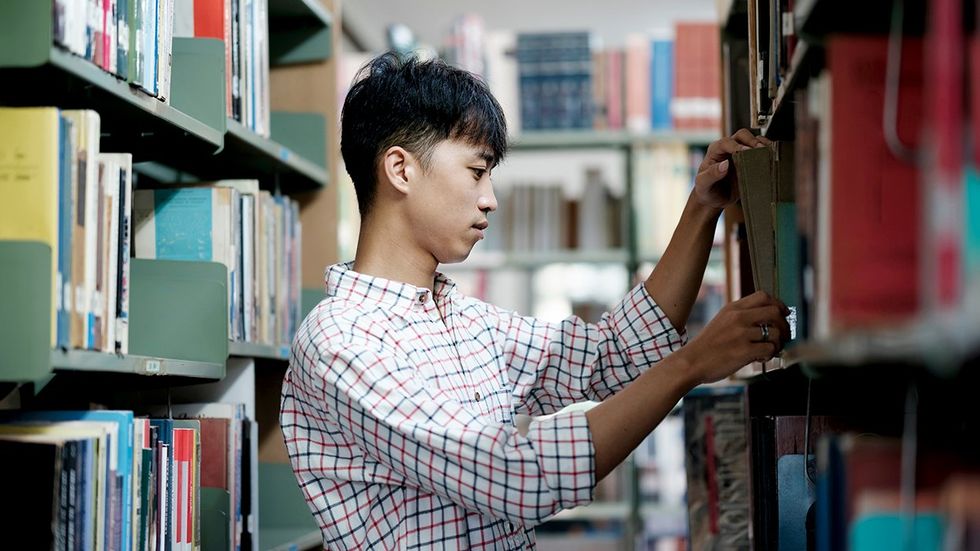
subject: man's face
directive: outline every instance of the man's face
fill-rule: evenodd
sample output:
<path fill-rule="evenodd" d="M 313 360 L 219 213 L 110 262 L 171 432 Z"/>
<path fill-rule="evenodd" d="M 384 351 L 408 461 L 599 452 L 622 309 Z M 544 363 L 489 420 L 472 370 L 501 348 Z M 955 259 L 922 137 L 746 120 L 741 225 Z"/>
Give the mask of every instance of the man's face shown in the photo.
<path fill-rule="evenodd" d="M 493 156 L 487 148 L 453 140 L 445 140 L 436 145 L 431 154 L 428 171 L 422 174 L 421 184 L 411 193 L 409 215 L 414 239 L 440 263 L 452 263 L 464 260 L 477 242 L 484 237 L 488 221 L 487 215 L 498 207 L 489 176 L 493 167 Z"/>

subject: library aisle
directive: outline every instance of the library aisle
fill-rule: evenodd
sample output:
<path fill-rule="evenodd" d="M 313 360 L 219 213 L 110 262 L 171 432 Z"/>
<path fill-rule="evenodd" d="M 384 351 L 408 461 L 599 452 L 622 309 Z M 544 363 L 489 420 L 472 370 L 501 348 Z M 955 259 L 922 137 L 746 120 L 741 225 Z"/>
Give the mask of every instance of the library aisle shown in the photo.
<path fill-rule="evenodd" d="M 980 419 L 974 407 L 980 376 L 980 0 L 609 0 L 605 2 L 433 0 L 35 0 L 0 2 L 0 483 L 0 530 L 9 549 L 293 551 L 324 548 L 323 536 L 296 478 L 280 425 L 280 399 L 302 319 L 324 298 L 324 269 L 354 258 L 360 224 L 355 191 L 339 150 L 343 99 L 366 63 L 381 53 L 446 61 L 485 80 L 506 115 L 510 152 L 491 175 L 498 206 L 486 235 L 464 262 L 439 266 L 462 294 L 553 323 L 574 316 L 595 324 L 659 264 L 711 143 L 746 127 L 772 144 L 732 154 L 728 182 L 738 194 L 717 225 L 686 334 L 693 340 L 725 305 L 761 290 L 787 304 L 793 336 L 780 355 L 688 393 L 626 459 L 595 485 L 591 503 L 558 511 L 534 528 L 540 551 L 607 550 L 980 550 Z M 543 418 L 517 415 L 506 428 L 520 439 L 541 422 L 597 406 L 585 401 Z"/>

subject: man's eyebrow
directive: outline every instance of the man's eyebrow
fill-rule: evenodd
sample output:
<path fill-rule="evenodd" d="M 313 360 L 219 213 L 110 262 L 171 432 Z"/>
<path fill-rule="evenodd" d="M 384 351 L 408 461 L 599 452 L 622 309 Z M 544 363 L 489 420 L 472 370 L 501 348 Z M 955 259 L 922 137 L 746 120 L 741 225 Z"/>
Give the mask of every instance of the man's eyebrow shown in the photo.
<path fill-rule="evenodd" d="M 475 151 L 471 158 L 475 160 L 482 160 L 486 162 L 491 167 L 495 165 L 496 156 L 488 149 L 480 149 L 482 150 Z"/>

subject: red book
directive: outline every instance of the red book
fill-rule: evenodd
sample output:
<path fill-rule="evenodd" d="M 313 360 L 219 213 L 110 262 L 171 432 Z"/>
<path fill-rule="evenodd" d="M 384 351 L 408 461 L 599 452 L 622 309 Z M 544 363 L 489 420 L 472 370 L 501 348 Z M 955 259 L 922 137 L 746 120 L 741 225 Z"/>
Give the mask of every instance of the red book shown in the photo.
<path fill-rule="evenodd" d="M 192 546 L 194 542 L 194 519 L 195 515 L 194 506 L 194 457 L 195 445 L 194 430 L 187 428 L 173 428 L 174 445 L 173 446 L 175 479 L 173 485 L 176 499 L 175 508 L 176 523 L 174 529 L 175 538 L 178 548 Z"/>
<path fill-rule="evenodd" d="M 920 216 L 919 169 L 894 155 L 886 143 L 883 128 L 883 108 L 887 55 L 887 36 L 835 36 L 828 41 L 827 63 L 831 76 L 830 236 L 830 322 L 832 331 L 858 326 L 897 323 L 918 311 Z M 906 38 L 903 43 L 897 122 L 897 134 L 908 148 L 918 149 L 923 120 L 923 81 L 922 40 Z"/>
<path fill-rule="evenodd" d="M 607 79 L 606 90 L 607 112 L 607 125 L 609 129 L 621 129 L 625 126 L 623 122 L 624 116 L 623 102 L 624 98 L 624 85 L 623 64 L 624 54 L 622 50 L 607 50 L 606 73 L 603 77 Z"/>

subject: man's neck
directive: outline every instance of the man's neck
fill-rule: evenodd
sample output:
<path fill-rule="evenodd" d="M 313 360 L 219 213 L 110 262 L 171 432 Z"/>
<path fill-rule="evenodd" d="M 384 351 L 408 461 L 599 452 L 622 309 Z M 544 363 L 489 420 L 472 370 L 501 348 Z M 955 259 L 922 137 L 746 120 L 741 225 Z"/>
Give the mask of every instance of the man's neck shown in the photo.
<path fill-rule="evenodd" d="M 406 234 L 400 234 L 392 228 L 396 225 L 375 222 L 373 217 L 362 220 L 353 269 L 357 272 L 367 275 L 405 283 L 418 287 L 433 289 L 437 262 L 431 255 L 422 250 L 413 243 L 406 242 Z"/>

